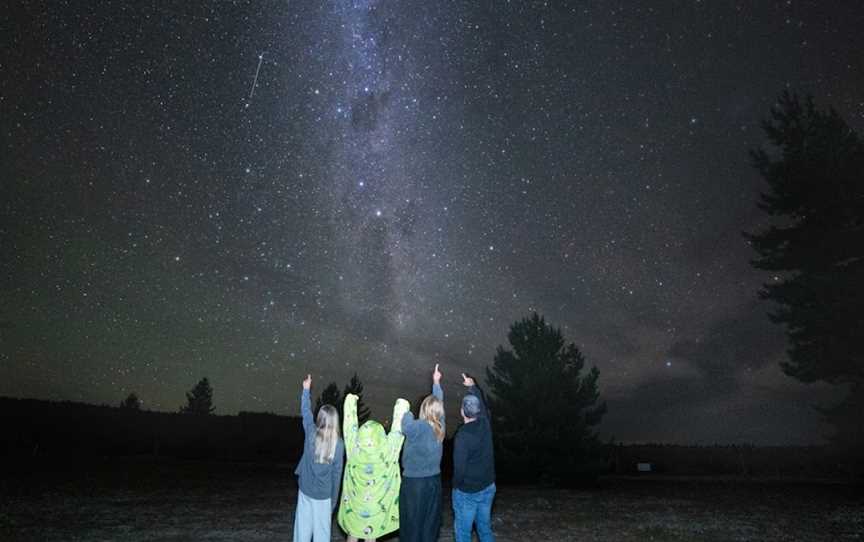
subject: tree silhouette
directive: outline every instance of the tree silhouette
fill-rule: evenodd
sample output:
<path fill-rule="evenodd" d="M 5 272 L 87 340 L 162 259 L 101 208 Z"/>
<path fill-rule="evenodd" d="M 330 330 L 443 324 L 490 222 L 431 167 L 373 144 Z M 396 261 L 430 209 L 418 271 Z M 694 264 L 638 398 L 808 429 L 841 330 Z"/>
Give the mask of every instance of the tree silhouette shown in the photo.
<path fill-rule="evenodd" d="M 321 406 L 325 404 L 329 404 L 335 407 L 340 413 L 340 418 L 341 420 L 342 400 L 338 386 L 335 382 L 330 382 L 324 389 L 317 399 L 315 406 L 315 411 L 316 415 Z"/>
<path fill-rule="evenodd" d="M 567 344 L 559 329 L 548 326 L 543 318 L 535 314 L 511 325 L 508 337 L 512 350 L 498 347 L 492 367 L 485 371 L 493 397 L 489 399 L 496 449 L 496 460 L 505 474 L 526 479 L 545 479 L 564 484 L 576 483 L 594 478 L 601 467 L 601 445 L 593 429 L 601 420 L 606 411 L 606 403 L 598 404 L 599 395 L 597 383 L 599 372 L 595 367 L 582 376 L 585 358 L 573 343 Z"/>
<path fill-rule="evenodd" d="M 358 396 L 357 409 L 358 422 L 360 426 L 367 420 L 368 420 L 371 414 L 370 409 L 363 403 L 363 386 L 356 372 L 350 380 L 348 384 L 344 387 L 343 397 L 347 396 L 350 393 Z"/>
<path fill-rule="evenodd" d="M 213 391 L 206 376 L 197 383 L 191 391 L 186 393 L 187 401 L 186 405 L 182 405 L 179 412 L 189 414 L 208 415 L 213 413 L 215 409 L 212 404 Z"/>
<path fill-rule="evenodd" d="M 133 410 L 137 411 L 140 410 L 141 402 L 137 395 L 133 392 L 128 395 L 120 404 L 120 408 L 128 410 Z"/>
<path fill-rule="evenodd" d="M 864 335 L 864 220 L 864 147 L 858 136 L 833 109 L 819 111 L 810 97 L 802 104 L 796 95 L 785 92 L 771 112 L 771 119 L 762 124 L 775 152 L 758 149 L 750 151 L 754 164 L 768 185 L 769 191 L 761 195 L 759 207 L 773 219 L 769 228 L 756 234 L 745 234 L 759 256 L 752 263 L 756 268 L 772 272 L 772 276 L 759 293 L 762 298 L 774 302 L 774 309 L 769 315 L 773 322 L 784 325 L 789 343 L 788 360 L 780 364 L 785 373 L 806 383 L 820 381 L 848 386 L 849 396 L 835 407 L 822 410 L 827 420 L 835 425 L 840 440 L 851 439 L 864 446 L 864 418 L 853 414 L 864 405 L 864 359 L 861 352 Z"/>

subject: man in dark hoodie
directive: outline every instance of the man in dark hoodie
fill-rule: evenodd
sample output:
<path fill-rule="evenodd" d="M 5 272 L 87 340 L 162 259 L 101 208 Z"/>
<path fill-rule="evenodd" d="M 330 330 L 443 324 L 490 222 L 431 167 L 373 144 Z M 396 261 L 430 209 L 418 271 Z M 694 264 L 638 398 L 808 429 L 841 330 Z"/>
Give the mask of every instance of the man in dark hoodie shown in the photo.
<path fill-rule="evenodd" d="M 452 499 L 454 514 L 455 542 L 470 542 L 472 529 L 475 521 L 480 542 L 494 542 L 495 538 L 491 524 L 491 509 L 496 491 L 492 434 L 488 412 L 481 393 L 475 384 L 474 379 L 462 373 L 463 383 L 469 390 L 462 401 L 461 412 L 464 423 L 455 434 L 453 449 L 454 469 Z"/>

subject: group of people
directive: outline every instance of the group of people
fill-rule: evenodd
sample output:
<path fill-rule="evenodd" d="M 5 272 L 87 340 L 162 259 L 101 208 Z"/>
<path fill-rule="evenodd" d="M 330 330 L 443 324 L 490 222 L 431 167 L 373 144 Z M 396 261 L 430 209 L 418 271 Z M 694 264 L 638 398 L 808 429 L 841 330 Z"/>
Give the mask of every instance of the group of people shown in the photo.
<path fill-rule="evenodd" d="M 330 542 L 332 515 L 338 506 L 337 520 L 351 542 L 373 542 L 379 537 L 398 530 L 400 542 L 436 542 L 440 530 L 442 488 L 440 467 L 446 430 L 440 370 L 436 363 L 432 376 L 432 393 L 424 398 L 415 418 L 407 401 L 400 398 L 396 402 L 389 434 L 378 421 L 369 420 L 358 426 L 357 395 L 349 394 L 344 399 L 343 440 L 340 436 L 338 411 L 333 405 L 323 405 L 313 421 L 310 394 L 312 379 L 309 374 L 302 383 L 301 410 L 305 438 L 303 454 L 295 472 L 299 487 L 294 523 L 294 542 Z M 491 427 L 485 402 L 472 377 L 462 373 L 462 380 L 468 391 L 462 400 L 460 412 L 464 423 L 454 435 L 452 496 L 455 542 L 469 542 L 475 524 L 481 542 L 495 542 L 491 521 L 491 509 L 496 490 Z"/>

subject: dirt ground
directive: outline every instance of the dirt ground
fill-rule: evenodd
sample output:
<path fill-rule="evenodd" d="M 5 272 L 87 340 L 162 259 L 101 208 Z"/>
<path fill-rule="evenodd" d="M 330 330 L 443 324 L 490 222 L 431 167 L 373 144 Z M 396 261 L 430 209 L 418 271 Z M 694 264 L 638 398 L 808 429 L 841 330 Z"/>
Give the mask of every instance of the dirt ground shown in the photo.
<path fill-rule="evenodd" d="M 14 466 L 7 463 L 0 472 L 0 540 L 5 541 L 290 541 L 296 488 L 290 466 L 125 460 L 74 467 Z M 847 485 L 828 482 L 750 481 L 710 479 L 615 479 L 604 479 L 599 489 L 570 491 L 535 487 L 500 487 L 492 515 L 499 542 L 582 541 L 845 541 L 864 540 L 864 496 Z M 449 492 L 445 489 L 444 515 L 440 541 L 453 541 Z M 334 524 L 333 541 L 346 539 Z M 398 542 L 398 536 L 390 536 L 385 540 Z"/>

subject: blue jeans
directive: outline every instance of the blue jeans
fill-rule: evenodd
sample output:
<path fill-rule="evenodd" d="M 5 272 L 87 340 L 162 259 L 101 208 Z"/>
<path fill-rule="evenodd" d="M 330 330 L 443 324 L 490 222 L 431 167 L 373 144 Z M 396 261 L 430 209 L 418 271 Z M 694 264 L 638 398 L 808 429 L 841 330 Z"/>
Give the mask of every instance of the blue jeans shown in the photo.
<path fill-rule="evenodd" d="M 453 488 L 452 495 L 452 501 L 454 513 L 454 524 L 455 542 L 471 542 L 471 534 L 473 525 L 476 521 L 477 530 L 480 542 L 495 542 L 495 538 L 491 524 L 491 509 L 497 486 L 493 483 L 482 490 L 475 493 L 467 493 Z"/>

